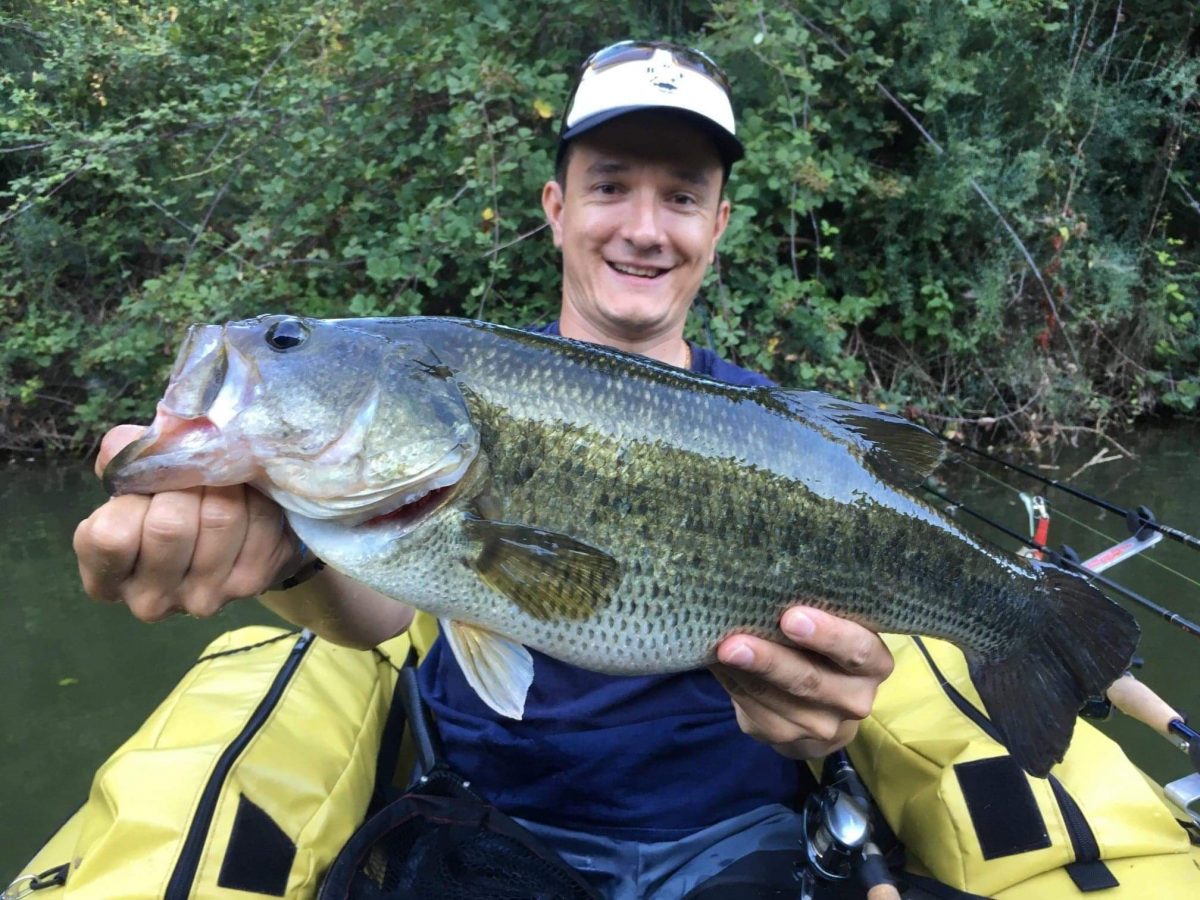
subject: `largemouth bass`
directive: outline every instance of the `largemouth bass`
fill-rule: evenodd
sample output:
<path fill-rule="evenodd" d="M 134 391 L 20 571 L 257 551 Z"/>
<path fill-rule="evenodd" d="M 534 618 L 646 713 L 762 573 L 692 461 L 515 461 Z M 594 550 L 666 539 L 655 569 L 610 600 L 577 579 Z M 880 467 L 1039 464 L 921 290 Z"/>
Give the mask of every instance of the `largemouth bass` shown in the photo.
<path fill-rule="evenodd" d="M 616 674 L 664 673 L 711 665 L 719 641 L 739 631 L 787 643 L 778 626 L 782 611 L 799 600 L 875 629 L 948 638 L 964 651 L 977 690 L 1019 765 L 1042 777 L 1065 752 L 1079 706 L 1125 672 L 1137 644 L 1134 618 L 1078 576 L 987 548 L 914 493 L 944 453 L 940 439 L 900 417 L 817 392 L 731 386 L 616 350 L 465 320 L 434 318 L 325 320 L 266 315 L 255 320 L 191 327 L 151 429 L 112 460 L 104 476 L 111 493 L 145 493 L 203 485 L 252 484 L 281 504 L 295 533 L 330 566 L 392 597 L 440 617 L 450 647 L 479 696 L 502 715 L 519 718 L 534 674 L 528 646 L 587 669 Z"/>

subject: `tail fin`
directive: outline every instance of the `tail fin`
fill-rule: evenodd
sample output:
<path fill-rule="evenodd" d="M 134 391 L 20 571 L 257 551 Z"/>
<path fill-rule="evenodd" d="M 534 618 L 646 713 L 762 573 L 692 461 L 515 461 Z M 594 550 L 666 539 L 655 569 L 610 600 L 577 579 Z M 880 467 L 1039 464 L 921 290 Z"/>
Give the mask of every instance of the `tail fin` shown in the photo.
<path fill-rule="evenodd" d="M 1034 607 L 1041 613 L 1041 622 L 1029 622 L 1028 638 L 1001 660 L 968 655 L 970 675 L 992 719 L 1017 763 L 1031 774 L 1044 778 L 1055 763 L 1061 761 L 1069 744 L 1078 712 L 1088 697 L 1099 695 L 1129 667 L 1141 631 L 1133 617 L 1083 578 L 1051 566 L 1042 566 L 1044 595 Z"/>

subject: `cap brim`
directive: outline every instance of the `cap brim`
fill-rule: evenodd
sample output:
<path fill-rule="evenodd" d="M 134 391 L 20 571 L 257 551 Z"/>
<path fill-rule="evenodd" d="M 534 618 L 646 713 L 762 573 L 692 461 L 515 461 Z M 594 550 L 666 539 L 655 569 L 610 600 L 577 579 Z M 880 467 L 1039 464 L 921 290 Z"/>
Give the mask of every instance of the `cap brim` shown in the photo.
<path fill-rule="evenodd" d="M 649 110 L 656 110 L 683 118 L 704 130 L 713 140 L 727 174 L 732 164 L 745 157 L 744 147 L 738 139 L 708 117 L 676 106 L 664 105 L 633 105 L 608 109 L 583 119 L 560 133 L 557 155 L 557 161 L 561 161 L 566 142 L 611 120 L 627 114 Z"/>

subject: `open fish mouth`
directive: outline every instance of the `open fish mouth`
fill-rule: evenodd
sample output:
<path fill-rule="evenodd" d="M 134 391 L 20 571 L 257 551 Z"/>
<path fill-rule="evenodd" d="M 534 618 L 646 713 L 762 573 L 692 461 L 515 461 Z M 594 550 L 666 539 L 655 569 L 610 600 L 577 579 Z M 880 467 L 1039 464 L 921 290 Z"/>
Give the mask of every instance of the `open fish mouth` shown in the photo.
<path fill-rule="evenodd" d="M 263 490 L 285 508 L 309 519 L 333 521 L 346 527 L 387 525 L 403 533 L 415 528 L 451 500 L 476 456 L 476 448 L 460 444 L 446 455 L 440 463 L 419 475 L 355 493 L 331 497 L 316 497 L 287 490 L 269 482 L 261 486 Z"/>
<path fill-rule="evenodd" d="M 478 436 L 464 410 L 459 428 L 450 407 L 444 427 L 422 428 L 413 411 L 414 388 L 402 393 L 386 388 L 389 364 L 395 370 L 397 359 L 386 354 L 395 346 L 381 341 L 353 360 L 325 384 L 295 374 L 298 370 L 338 359 L 337 348 L 289 362 L 283 355 L 303 342 L 272 342 L 273 327 L 262 334 L 266 321 L 190 327 L 149 430 L 115 456 L 104 471 L 104 484 L 111 494 L 164 492 L 202 486 L 250 484 L 292 513 L 346 527 L 389 524 L 389 531 L 413 529 L 448 501 L 478 455 Z M 423 385 L 427 391 L 443 386 L 429 377 Z"/>
<path fill-rule="evenodd" d="M 440 487 L 436 487 L 419 494 L 415 499 L 408 500 L 391 512 L 376 516 L 363 523 L 367 527 L 388 524 L 396 526 L 405 533 L 420 524 L 445 505 L 452 497 L 457 483 Z"/>
<path fill-rule="evenodd" d="M 186 489 L 204 484 L 219 485 L 249 482 L 260 472 L 246 451 L 225 427 L 250 400 L 255 382 L 252 365 L 225 345 L 222 325 L 192 325 L 176 359 L 168 389 L 156 408 L 155 419 L 144 434 L 128 445 L 109 462 L 103 474 L 104 487 L 112 495 Z"/>

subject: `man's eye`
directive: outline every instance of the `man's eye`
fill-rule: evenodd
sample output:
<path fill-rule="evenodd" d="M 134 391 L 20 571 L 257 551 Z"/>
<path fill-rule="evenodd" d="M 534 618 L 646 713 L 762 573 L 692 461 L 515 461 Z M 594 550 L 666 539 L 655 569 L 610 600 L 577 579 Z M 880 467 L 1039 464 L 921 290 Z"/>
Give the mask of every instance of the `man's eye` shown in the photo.
<path fill-rule="evenodd" d="M 617 185 L 612 183 L 602 183 L 595 186 L 598 193 L 609 195 L 616 194 L 619 189 Z"/>

